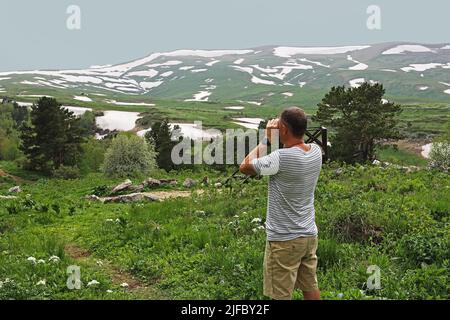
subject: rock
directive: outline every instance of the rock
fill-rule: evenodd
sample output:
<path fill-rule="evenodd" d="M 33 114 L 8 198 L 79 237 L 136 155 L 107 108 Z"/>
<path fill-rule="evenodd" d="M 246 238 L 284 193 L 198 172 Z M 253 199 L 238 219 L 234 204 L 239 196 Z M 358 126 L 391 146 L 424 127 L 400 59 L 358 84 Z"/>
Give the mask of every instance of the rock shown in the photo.
<path fill-rule="evenodd" d="M 21 186 L 16 186 L 11 188 L 7 191 L 10 193 L 18 193 L 22 192 L 21 188 L 19 187 Z"/>
<path fill-rule="evenodd" d="M 382 163 L 378 160 L 374 160 L 372 163 L 373 165 L 380 166 L 381 164 Z"/>
<path fill-rule="evenodd" d="M 198 183 L 195 180 L 188 178 L 184 181 L 183 186 L 184 187 L 189 188 L 193 187 Z"/>
<path fill-rule="evenodd" d="M 0 199 L 3 200 L 13 200 L 18 198 L 15 196 L 1 196 L 0 194 Z"/>
<path fill-rule="evenodd" d="M 221 188 L 222 187 L 222 183 L 218 182 L 219 183 L 215 183 L 214 186 L 216 188 Z"/>
<path fill-rule="evenodd" d="M 103 199 L 104 204 L 105 203 L 124 203 L 141 201 L 145 200 L 152 201 L 157 201 L 161 200 L 158 197 L 147 194 L 141 193 L 132 193 L 132 194 L 116 196 L 117 197 L 107 197 Z"/>
<path fill-rule="evenodd" d="M 101 199 L 96 195 L 88 195 L 84 198 L 87 200 L 96 201 L 101 201 Z"/>
<path fill-rule="evenodd" d="M 131 187 L 132 185 L 132 181 L 128 179 L 126 180 L 120 184 L 113 188 L 112 193 L 117 193 L 127 189 Z"/>
<path fill-rule="evenodd" d="M 145 187 L 159 187 L 161 185 L 161 181 L 156 179 L 150 178 L 149 178 L 142 182 L 142 185 Z"/>
<path fill-rule="evenodd" d="M 161 186 L 176 186 L 178 184 L 176 179 L 160 179 Z"/>

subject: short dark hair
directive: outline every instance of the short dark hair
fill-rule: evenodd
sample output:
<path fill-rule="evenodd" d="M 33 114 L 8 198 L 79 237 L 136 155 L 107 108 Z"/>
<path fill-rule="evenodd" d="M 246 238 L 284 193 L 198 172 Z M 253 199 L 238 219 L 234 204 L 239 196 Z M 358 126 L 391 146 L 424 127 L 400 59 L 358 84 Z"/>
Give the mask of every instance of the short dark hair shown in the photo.
<path fill-rule="evenodd" d="M 299 138 L 303 137 L 307 129 L 307 117 L 305 113 L 301 108 L 297 107 L 291 107 L 284 110 L 281 114 L 280 118 L 283 123 L 286 124 L 289 129 L 294 136 Z"/>

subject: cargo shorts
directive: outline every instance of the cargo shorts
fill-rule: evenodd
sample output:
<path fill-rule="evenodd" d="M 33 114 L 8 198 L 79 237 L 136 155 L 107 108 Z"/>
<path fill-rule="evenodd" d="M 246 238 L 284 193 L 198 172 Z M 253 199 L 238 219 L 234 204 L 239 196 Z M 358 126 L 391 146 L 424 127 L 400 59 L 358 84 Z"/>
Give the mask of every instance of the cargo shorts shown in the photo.
<path fill-rule="evenodd" d="M 294 288 L 298 288 L 305 292 L 313 291 L 318 289 L 317 276 L 316 277 L 317 265 L 317 259 L 316 252 L 318 244 L 318 239 L 315 235 L 311 237 L 300 237 L 292 240 L 284 241 L 267 241 L 266 245 L 264 261 L 264 295 L 277 300 L 291 300 Z"/>

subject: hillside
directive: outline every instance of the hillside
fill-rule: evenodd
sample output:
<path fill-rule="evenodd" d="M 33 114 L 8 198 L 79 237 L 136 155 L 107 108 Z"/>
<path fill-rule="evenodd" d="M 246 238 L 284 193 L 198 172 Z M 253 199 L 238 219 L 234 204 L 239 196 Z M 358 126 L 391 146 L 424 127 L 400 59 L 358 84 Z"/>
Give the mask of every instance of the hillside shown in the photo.
<path fill-rule="evenodd" d="M 202 190 L 201 194 L 186 198 L 167 199 L 162 202 L 112 203 L 105 204 L 89 200 L 85 196 L 111 187 L 122 181 L 95 173 L 76 180 L 47 179 L 25 172 L 9 162 L 0 162 L 0 169 L 22 179 L 22 192 L 14 199 L 0 200 L 0 299 L 161 299 L 262 299 L 262 269 L 265 238 L 264 226 L 266 199 L 266 180 L 251 180 L 249 184 L 233 183 L 233 188 L 216 188 L 213 183 L 223 180 L 226 176 L 213 171 L 179 172 L 169 175 L 179 182 L 178 186 L 158 187 L 151 190 L 168 192 Z M 448 265 L 449 253 L 448 220 L 450 189 L 447 173 L 424 170 L 409 172 L 403 170 L 370 166 L 340 167 L 332 164 L 324 166 L 316 193 L 316 214 L 320 237 L 318 278 L 324 299 L 448 299 Z M 81 266 L 81 290 L 69 290 L 66 286 L 67 279 L 66 268 L 71 265 Z M 367 267 L 375 264 L 381 268 L 381 290 L 367 290 Z M 201 179 L 206 175 L 211 180 L 208 186 L 198 185 L 191 190 L 180 185 L 186 178 Z M 0 195 L 8 195 L 8 189 L 18 183 L 10 177 L 0 177 Z M 156 172 L 151 177 L 167 179 L 168 173 Z M 302 295 L 297 291 L 294 296 L 297 300 Z M 132 182 L 143 181 L 136 178 Z"/>
<path fill-rule="evenodd" d="M 244 50 L 181 50 L 170 52 L 156 53 L 127 63 L 110 66 L 94 66 L 88 69 L 72 70 L 45 70 L 0 72 L 0 94 L 22 98 L 29 98 L 41 94 L 67 97 L 74 102 L 86 102 L 111 103 L 111 97 L 147 97 L 153 99 L 167 99 L 187 101 L 220 102 L 231 101 L 256 105 L 280 105 L 286 102 L 298 102 L 308 106 L 316 104 L 318 99 L 334 85 L 358 86 L 362 81 L 378 81 L 385 85 L 388 97 L 400 102 L 448 102 L 450 97 L 450 46 L 443 44 L 382 43 L 373 45 L 338 47 L 292 47 L 268 46 Z"/>

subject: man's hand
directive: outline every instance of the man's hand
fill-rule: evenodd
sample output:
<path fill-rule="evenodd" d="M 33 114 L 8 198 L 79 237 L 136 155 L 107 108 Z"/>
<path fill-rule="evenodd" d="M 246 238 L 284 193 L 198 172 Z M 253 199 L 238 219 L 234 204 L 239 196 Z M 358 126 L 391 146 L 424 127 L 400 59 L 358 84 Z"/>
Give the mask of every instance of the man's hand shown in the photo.
<path fill-rule="evenodd" d="M 272 139 L 272 134 L 273 130 L 278 130 L 279 128 L 279 119 L 273 119 L 268 121 L 265 132 L 265 135 L 270 142 L 272 142 L 271 137 Z"/>

